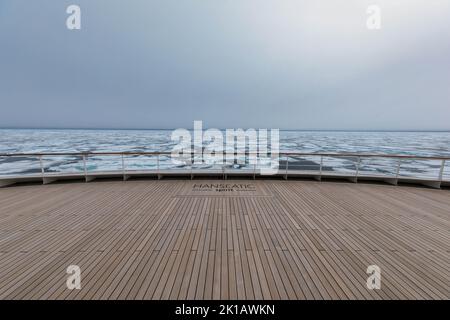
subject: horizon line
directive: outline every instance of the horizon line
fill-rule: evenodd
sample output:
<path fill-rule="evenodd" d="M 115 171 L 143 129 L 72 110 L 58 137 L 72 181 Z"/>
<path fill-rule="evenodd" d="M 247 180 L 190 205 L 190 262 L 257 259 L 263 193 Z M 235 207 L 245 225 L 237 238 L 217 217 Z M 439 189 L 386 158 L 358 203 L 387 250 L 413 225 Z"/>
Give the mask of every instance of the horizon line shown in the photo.
<path fill-rule="evenodd" d="M 280 131 L 295 131 L 306 132 L 310 131 L 315 132 L 450 132 L 450 129 L 295 129 L 291 128 L 287 129 L 275 128 L 245 128 L 241 127 L 235 128 L 224 128 L 210 127 L 206 127 L 202 130 L 214 129 L 223 130 L 231 129 L 235 130 L 240 129 L 246 130 L 249 129 L 253 129 L 257 130 L 262 129 L 274 130 L 277 129 Z M 105 128 L 85 127 L 87 128 L 79 127 L 70 127 L 66 128 L 54 127 L 0 127 L 0 130 L 72 130 L 77 131 L 86 130 L 93 131 L 95 130 L 112 131 L 169 131 L 178 129 L 180 128 Z M 182 129 L 193 130 L 193 128 L 184 128 Z"/>

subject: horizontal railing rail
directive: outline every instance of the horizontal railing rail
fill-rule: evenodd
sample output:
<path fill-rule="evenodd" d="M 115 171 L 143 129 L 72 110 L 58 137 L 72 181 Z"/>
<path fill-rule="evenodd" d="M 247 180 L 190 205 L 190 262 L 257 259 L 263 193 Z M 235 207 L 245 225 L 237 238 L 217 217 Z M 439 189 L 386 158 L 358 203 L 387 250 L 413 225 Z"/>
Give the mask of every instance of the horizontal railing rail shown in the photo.
<path fill-rule="evenodd" d="M 363 153 L 314 153 L 292 152 L 287 152 L 281 151 L 279 152 L 272 152 L 280 157 L 293 156 L 312 156 L 335 157 L 364 157 L 377 158 L 375 157 L 384 158 L 396 158 L 418 160 L 450 160 L 450 156 L 425 156 L 413 155 L 391 154 Z M 0 153 L 0 157 L 29 157 L 52 156 L 80 156 L 103 155 L 107 156 L 136 155 L 146 155 L 150 156 L 165 155 L 172 155 L 172 152 L 136 152 L 127 151 L 123 152 L 72 152 L 62 153 L 58 152 L 54 153 L 49 153 L 45 152 L 41 153 Z M 271 155 L 271 151 L 265 153 L 251 152 L 222 152 L 223 155 L 231 154 L 238 155 Z M 187 152 L 183 154 L 201 155 L 201 152 Z"/>
<path fill-rule="evenodd" d="M 345 152 L 338 153 L 334 152 L 288 152 L 284 151 L 274 152 L 228 151 L 212 153 L 216 156 L 221 154 L 225 163 L 204 163 L 198 159 L 204 154 L 199 150 L 194 151 L 176 153 L 179 157 L 177 162 L 183 162 L 184 166 L 167 167 L 167 158 L 173 156 L 174 152 L 154 151 L 93 152 L 95 151 L 75 152 L 8 153 L 0 153 L 0 159 L 10 157 L 35 158 L 39 164 L 32 168 L 35 173 L 39 174 L 45 183 L 50 183 L 71 173 L 66 170 L 58 171 L 53 168 L 49 169 L 43 163 L 52 157 L 77 157 L 82 163 L 73 175 L 82 175 L 89 181 L 95 179 L 95 175 L 105 174 L 116 175 L 123 175 L 124 181 L 134 174 L 157 174 L 158 178 L 162 175 L 178 174 L 182 171 L 191 176 L 208 173 L 217 175 L 217 170 L 226 178 L 228 174 L 250 174 L 255 178 L 259 169 L 262 169 L 250 160 L 258 160 L 277 159 L 279 165 L 276 174 L 286 179 L 290 176 L 313 176 L 318 180 L 338 176 L 356 182 L 360 179 L 379 178 L 396 185 L 400 179 L 407 180 L 417 180 L 424 184 L 435 187 L 440 187 L 444 179 L 446 164 L 450 164 L 450 156 L 428 156 L 397 154 L 363 153 Z M 112 169 L 99 168 L 95 164 L 93 169 L 89 169 L 87 161 L 107 161 L 103 159 L 94 158 L 104 156 L 120 157 L 120 160 L 113 162 L 116 168 Z M 2 172 L 0 163 L 0 186 L 12 184 L 18 179 L 35 175 L 20 171 L 17 176 L 10 179 L 11 174 Z M 142 156 L 152 157 L 155 163 L 151 169 L 148 167 L 142 168 L 133 163 L 127 163 L 129 157 Z M 419 165 L 411 170 L 411 163 L 420 164 L 421 161 L 439 161 L 426 168 L 438 171 L 430 175 L 430 171 L 421 170 Z M 365 163 L 366 159 L 377 159 L 387 159 L 386 163 Z M 341 166 L 335 166 L 334 159 L 342 160 Z M 232 164 L 244 165 L 235 169 Z M 315 157 L 317 160 L 311 161 L 310 157 Z M 366 170 L 370 166 L 373 170 Z M 450 183 L 447 178 L 445 184 Z M 11 170 L 12 160 L 9 164 Z M 230 155 L 235 156 L 230 159 Z"/>

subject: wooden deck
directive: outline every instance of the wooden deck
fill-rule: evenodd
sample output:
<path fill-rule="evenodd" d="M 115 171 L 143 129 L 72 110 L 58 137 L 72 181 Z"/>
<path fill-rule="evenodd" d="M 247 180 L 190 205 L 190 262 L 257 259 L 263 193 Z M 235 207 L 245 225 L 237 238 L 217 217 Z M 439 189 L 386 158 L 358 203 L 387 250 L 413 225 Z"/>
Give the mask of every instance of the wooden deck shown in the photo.
<path fill-rule="evenodd" d="M 5 299 L 449 299 L 450 292 L 450 191 L 380 185 L 301 181 L 194 181 L 115 181 L 19 186 L 0 190 L 0 298 Z M 82 290 L 68 290 L 66 286 L 66 267 L 73 264 L 80 266 L 82 273 Z M 368 265 L 379 265 L 382 273 L 381 290 L 368 290 L 366 286 Z M 226 183 L 225 191 L 218 192 L 213 184 Z"/>

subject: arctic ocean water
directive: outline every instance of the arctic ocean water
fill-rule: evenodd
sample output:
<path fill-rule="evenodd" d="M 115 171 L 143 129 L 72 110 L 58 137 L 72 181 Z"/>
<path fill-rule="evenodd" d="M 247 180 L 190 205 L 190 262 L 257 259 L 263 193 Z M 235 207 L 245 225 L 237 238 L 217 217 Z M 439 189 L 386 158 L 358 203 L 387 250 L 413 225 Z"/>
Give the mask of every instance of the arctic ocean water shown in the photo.
<path fill-rule="evenodd" d="M 171 130 L 65 130 L 47 129 L 43 130 L 31 129 L 1 129 L 0 134 L 0 153 L 37 153 L 68 152 L 118 152 L 122 151 L 139 152 L 157 151 L 170 152 L 176 143 L 171 140 Z M 307 153 L 322 152 L 349 152 L 387 154 L 397 154 L 421 156 L 450 156 L 450 132 L 354 132 L 332 131 L 280 131 L 280 152 L 303 152 Z M 36 158 L 10 158 L 2 157 L 0 161 L 0 175 L 34 173 L 39 171 L 39 164 Z M 81 171 L 83 166 L 78 159 L 67 157 L 45 159 L 46 170 L 54 172 Z M 119 161 L 113 157 L 94 157 L 89 163 L 89 170 L 117 170 Z M 134 157 L 129 164 L 134 168 L 152 168 L 155 164 L 141 157 Z M 426 172 L 439 166 L 435 163 L 416 162 L 410 170 Z M 334 159 L 329 167 L 335 170 L 350 170 L 352 165 L 341 159 Z M 384 171 L 383 167 L 393 165 L 379 162 L 378 169 Z M 170 159 L 162 159 L 163 165 L 170 167 Z"/>

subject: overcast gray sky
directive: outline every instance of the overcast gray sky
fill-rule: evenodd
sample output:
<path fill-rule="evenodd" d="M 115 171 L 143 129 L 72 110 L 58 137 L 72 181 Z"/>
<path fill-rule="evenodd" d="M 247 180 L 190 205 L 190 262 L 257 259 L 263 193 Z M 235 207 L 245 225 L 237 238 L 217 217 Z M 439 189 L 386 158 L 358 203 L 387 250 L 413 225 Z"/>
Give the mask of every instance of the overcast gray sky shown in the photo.
<path fill-rule="evenodd" d="M 234 128 L 241 127 L 303 129 L 450 130 L 450 0 L 128 0 L 0 0 L 0 127 L 103 128 L 164 128 L 191 127 L 194 120 L 203 120 L 206 127 Z M 82 8 L 82 31 L 69 31 L 66 27 L 66 7 L 75 3 Z M 369 4 L 378 4 L 382 10 L 382 30 L 371 31 L 366 28 L 366 9 Z"/>

